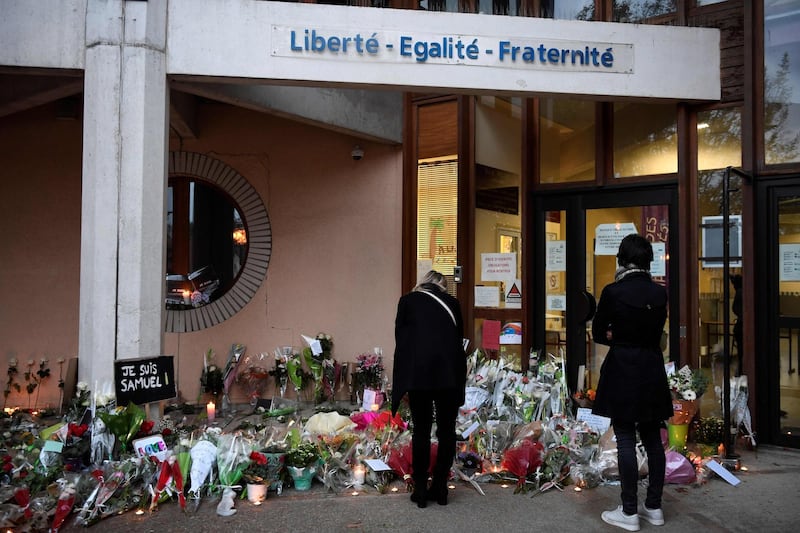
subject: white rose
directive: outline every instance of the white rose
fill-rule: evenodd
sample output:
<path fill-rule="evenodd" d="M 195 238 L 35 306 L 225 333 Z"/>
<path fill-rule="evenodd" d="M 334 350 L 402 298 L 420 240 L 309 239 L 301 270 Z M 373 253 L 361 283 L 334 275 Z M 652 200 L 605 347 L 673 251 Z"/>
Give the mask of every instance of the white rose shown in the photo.
<path fill-rule="evenodd" d="M 29 367 L 30 366 L 33 366 L 35 363 L 33 359 L 29 359 L 27 363 Z"/>
<path fill-rule="evenodd" d="M 18 363 L 17 359 L 15 358 L 11 358 L 8 363 L 10 367 L 16 367 Z"/>
<path fill-rule="evenodd" d="M 88 389 L 88 385 L 86 382 L 80 381 L 79 381 L 76 386 L 77 390 L 80 391 L 85 391 Z"/>
<path fill-rule="evenodd" d="M 691 390 L 687 390 L 682 393 L 682 395 L 684 400 L 689 401 L 696 400 L 696 395 L 695 391 Z"/>

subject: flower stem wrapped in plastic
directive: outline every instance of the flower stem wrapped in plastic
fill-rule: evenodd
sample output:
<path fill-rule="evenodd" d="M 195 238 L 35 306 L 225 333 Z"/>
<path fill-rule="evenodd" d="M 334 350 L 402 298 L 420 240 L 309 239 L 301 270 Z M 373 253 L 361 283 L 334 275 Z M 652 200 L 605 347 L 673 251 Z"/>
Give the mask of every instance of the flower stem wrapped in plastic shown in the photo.
<path fill-rule="evenodd" d="M 125 452 L 132 438 L 139 430 L 146 417 L 145 411 L 135 404 L 129 403 L 125 409 L 111 413 L 98 410 L 97 414 L 105 424 L 108 429 L 116 437 L 120 444 L 121 451 Z"/>
<path fill-rule="evenodd" d="M 250 446 L 241 435 L 235 434 L 223 434 L 219 436 L 217 447 L 217 463 L 219 482 L 219 488 L 240 488 L 237 484 L 241 478 L 244 470 L 249 463 Z"/>

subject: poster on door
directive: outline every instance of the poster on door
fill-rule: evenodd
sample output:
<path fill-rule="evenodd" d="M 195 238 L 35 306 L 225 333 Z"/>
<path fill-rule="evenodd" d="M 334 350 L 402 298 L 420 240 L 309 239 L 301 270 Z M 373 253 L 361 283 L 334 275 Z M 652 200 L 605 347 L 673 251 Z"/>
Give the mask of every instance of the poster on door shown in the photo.
<path fill-rule="evenodd" d="M 779 244 L 780 268 L 780 281 L 800 281 L 800 244 Z"/>
<path fill-rule="evenodd" d="M 600 224 L 595 227 L 595 255 L 606 256 L 614 256 L 618 253 L 619 246 L 623 238 L 628 235 L 634 233 L 638 233 L 635 225 L 632 221 L 628 223 L 618 223 Z"/>
<path fill-rule="evenodd" d="M 517 279 L 517 253 L 481 253 L 481 281 L 505 281 Z"/>
<path fill-rule="evenodd" d="M 566 272 L 566 241 L 562 240 L 557 240 L 555 241 L 546 241 L 546 270 L 550 272 Z"/>

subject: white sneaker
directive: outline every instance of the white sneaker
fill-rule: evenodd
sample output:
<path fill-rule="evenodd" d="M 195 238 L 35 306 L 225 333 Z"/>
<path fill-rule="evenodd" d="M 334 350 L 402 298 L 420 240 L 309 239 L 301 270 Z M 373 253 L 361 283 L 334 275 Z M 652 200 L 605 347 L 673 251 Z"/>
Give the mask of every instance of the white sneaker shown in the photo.
<path fill-rule="evenodd" d="M 604 511 L 601 515 L 602 520 L 607 523 L 630 531 L 639 531 L 640 527 L 638 514 L 630 515 L 625 514 L 621 505 L 614 510 L 610 511 Z"/>
<path fill-rule="evenodd" d="M 653 525 L 659 526 L 664 524 L 664 518 L 663 513 L 661 509 L 648 509 L 643 503 L 639 505 L 638 512 L 639 517 L 643 519 Z"/>

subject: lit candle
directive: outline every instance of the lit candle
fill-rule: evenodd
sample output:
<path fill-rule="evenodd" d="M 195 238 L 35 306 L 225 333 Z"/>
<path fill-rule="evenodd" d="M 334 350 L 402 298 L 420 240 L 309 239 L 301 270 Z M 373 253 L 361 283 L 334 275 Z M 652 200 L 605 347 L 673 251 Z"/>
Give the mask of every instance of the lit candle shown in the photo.
<path fill-rule="evenodd" d="M 207 405 L 207 417 L 209 421 L 213 421 L 215 418 L 216 413 L 215 409 L 215 405 L 213 401 L 209 401 Z"/>
<path fill-rule="evenodd" d="M 191 292 L 187 290 L 182 291 L 183 301 L 186 306 L 187 305 L 191 305 Z"/>
<path fill-rule="evenodd" d="M 353 477 L 355 485 L 362 485 L 365 480 L 365 469 L 363 465 L 358 465 L 353 468 Z"/>
<path fill-rule="evenodd" d="M 371 411 L 377 412 L 380 408 L 380 405 L 376 403 L 371 405 Z"/>

